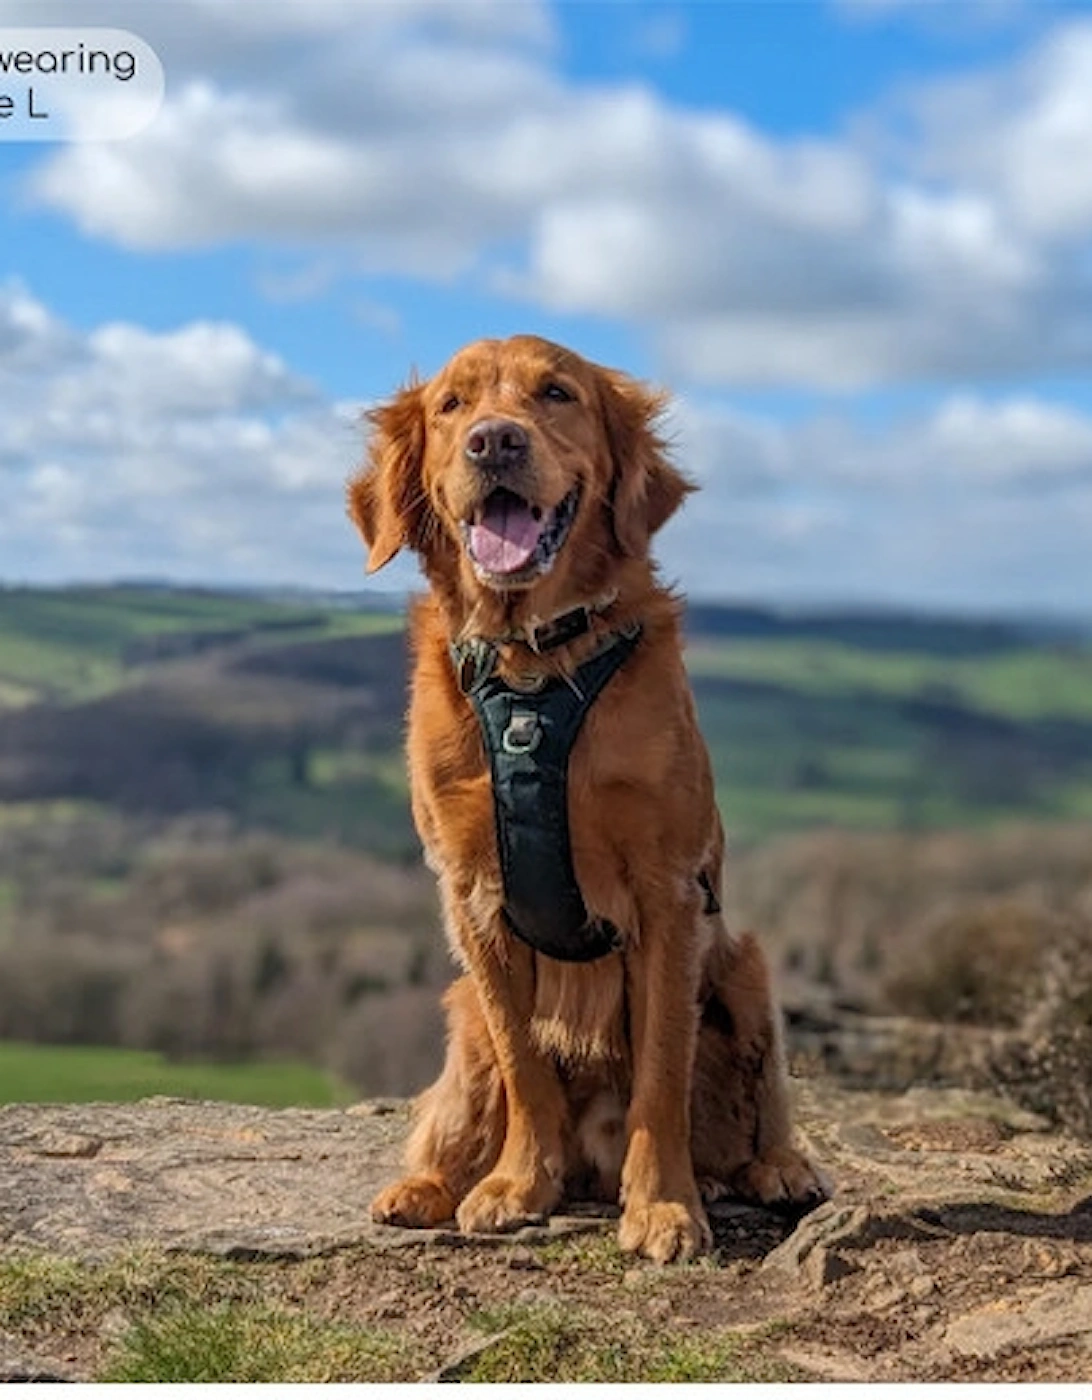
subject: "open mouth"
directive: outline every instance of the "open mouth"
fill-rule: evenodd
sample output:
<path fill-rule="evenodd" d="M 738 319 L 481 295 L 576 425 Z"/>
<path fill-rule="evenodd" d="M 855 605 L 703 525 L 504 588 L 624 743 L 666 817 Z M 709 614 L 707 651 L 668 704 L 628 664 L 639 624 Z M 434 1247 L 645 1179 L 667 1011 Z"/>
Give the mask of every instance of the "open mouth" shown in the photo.
<path fill-rule="evenodd" d="M 479 576 L 490 582 L 522 583 L 541 576 L 551 568 L 566 538 L 575 516 L 579 498 L 579 487 L 575 488 L 555 507 L 543 509 L 504 487 L 495 488 L 463 526 L 466 548 Z"/>

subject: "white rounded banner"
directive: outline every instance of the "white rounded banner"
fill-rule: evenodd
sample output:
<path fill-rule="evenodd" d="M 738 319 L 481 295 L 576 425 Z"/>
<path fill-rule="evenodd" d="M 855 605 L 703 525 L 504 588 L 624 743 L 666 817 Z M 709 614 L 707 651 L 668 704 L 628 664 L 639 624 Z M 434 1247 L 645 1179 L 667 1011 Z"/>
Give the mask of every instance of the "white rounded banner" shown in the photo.
<path fill-rule="evenodd" d="M 0 28 L 0 141 L 98 141 L 126 139 L 150 124 L 161 106 L 164 90 L 164 70 L 154 50 L 135 34 L 123 29 L 78 27 Z"/>

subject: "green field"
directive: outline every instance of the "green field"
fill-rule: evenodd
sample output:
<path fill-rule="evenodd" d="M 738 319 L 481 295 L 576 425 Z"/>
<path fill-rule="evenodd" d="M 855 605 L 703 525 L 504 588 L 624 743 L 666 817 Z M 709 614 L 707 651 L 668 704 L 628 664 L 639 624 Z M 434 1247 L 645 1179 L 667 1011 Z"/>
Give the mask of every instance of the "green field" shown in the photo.
<path fill-rule="evenodd" d="M 325 1072 L 299 1062 L 173 1063 L 153 1052 L 99 1047 L 38 1045 L 15 1042 L 0 1042 L 0 1103 L 129 1102 L 156 1095 L 246 1103 L 275 1107 L 332 1107 L 354 1102 L 353 1090 Z"/>
<path fill-rule="evenodd" d="M 969 646 L 965 655 L 913 649 L 894 627 L 887 649 L 811 637 L 743 638 L 698 636 L 687 650 L 687 661 L 713 762 L 719 801 L 731 839 L 753 842 L 784 832 L 819 826 L 864 830 L 975 828 L 1010 820 L 1082 820 L 1092 813 L 1092 648 L 1030 641 L 983 650 Z"/>
<path fill-rule="evenodd" d="M 687 650 L 687 665 L 692 677 L 775 684 L 812 698 L 858 695 L 891 699 L 923 697 L 957 702 L 981 711 L 1017 720 L 1037 720 L 1049 717 L 1092 722 L 1092 649 L 1031 646 L 984 655 L 952 656 L 900 650 L 897 634 L 893 635 L 891 651 L 858 648 L 834 641 L 802 639 L 700 639 Z"/>
<path fill-rule="evenodd" d="M 80 700 L 106 694 L 124 684 L 133 667 L 125 662 L 127 651 L 140 641 L 185 634 L 247 633 L 250 645 L 272 645 L 289 640 L 316 639 L 397 629 L 402 623 L 396 614 L 286 604 L 254 597 L 182 590 L 92 587 L 64 590 L 0 589 L 0 707 L 30 703 L 37 698 Z"/>

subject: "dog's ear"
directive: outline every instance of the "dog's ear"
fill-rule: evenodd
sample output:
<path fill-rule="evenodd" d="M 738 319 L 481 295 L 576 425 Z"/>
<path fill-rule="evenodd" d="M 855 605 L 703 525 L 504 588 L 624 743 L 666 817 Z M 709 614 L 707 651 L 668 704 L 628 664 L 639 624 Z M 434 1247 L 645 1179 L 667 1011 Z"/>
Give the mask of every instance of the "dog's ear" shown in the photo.
<path fill-rule="evenodd" d="M 667 404 L 667 396 L 643 385 L 629 376 L 613 370 L 603 370 L 600 384 L 602 407 L 613 471 L 610 493 L 613 532 L 622 552 L 635 557 L 646 555 L 652 535 L 669 519 L 695 485 L 669 462 L 667 446 L 657 427 Z"/>
<path fill-rule="evenodd" d="M 391 401 L 367 411 L 365 418 L 371 428 L 365 469 L 348 483 L 348 513 L 361 533 L 368 550 L 367 573 L 373 573 L 385 565 L 404 547 L 417 547 L 422 541 L 428 510 L 422 483 L 422 463 L 425 441 L 425 425 L 421 384 L 415 382 L 402 389 Z"/>

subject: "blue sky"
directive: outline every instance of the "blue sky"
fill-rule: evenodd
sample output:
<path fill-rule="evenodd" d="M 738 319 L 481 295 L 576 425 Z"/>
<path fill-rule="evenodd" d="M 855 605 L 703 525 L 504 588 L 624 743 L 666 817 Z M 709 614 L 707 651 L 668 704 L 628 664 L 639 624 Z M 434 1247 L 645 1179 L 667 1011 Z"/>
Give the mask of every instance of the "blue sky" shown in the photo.
<path fill-rule="evenodd" d="M 5 0 L 3 23 L 125 27 L 151 44 L 163 64 L 167 96 L 153 123 L 129 140 L 0 145 L 0 472 L 8 508 L 0 516 L 0 580 L 45 582 L 150 576 L 205 582 L 359 587 L 362 555 L 342 517 L 342 484 L 361 448 L 356 415 L 418 368 L 427 375 L 467 339 L 532 330 L 669 387 L 677 456 L 704 488 L 658 541 L 665 574 L 696 595 L 817 606 L 852 604 L 1089 615 L 1092 468 L 1092 5 L 1031 0 L 838 0 L 600 4 L 561 0 Z M 412 584 L 413 566 L 400 561 L 381 582 Z"/>

